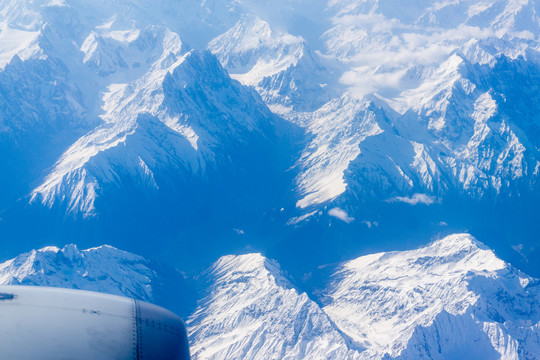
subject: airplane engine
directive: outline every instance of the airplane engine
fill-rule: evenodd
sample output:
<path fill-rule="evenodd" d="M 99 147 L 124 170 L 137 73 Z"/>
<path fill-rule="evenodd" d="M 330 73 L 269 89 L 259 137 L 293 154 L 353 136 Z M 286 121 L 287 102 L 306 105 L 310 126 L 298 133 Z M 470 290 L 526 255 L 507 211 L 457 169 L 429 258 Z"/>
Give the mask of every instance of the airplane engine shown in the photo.
<path fill-rule="evenodd" d="M 190 360 L 186 331 L 183 321 L 173 313 L 160 307 L 137 300 L 87 291 L 41 287 L 1 285 L 0 290 L 0 359 L 81 360 Z"/>

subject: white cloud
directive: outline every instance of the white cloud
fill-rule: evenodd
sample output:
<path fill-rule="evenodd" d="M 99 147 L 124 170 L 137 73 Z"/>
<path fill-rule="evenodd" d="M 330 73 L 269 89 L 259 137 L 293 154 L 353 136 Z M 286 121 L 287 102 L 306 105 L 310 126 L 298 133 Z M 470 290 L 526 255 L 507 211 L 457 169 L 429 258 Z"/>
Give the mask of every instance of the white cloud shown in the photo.
<path fill-rule="evenodd" d="M 521 253 L 521 251 L 522 251 L 524 247 L 523 244 L 518 244 L 520 245 L 513 245 L 512 248 L 513 249 L 516 251 Z"/>
<path fill-rule="evenodd" d="M 517 244 L 519 245 L 515 245 L 511 246 L 513 250 L 517 252 L 519 254 L 527 261 L 528 261 L 524 251 L 524 245 L 522 244 Z"/>
<path fill-rule="evenodd" d="M 453 27 L 447 27 L 444 23 L 437 27 L 423 26 L 403 23 L 395 18 L 390 19 L 379 13 L 373 12 L 366 14 L 354 14 L 349 13 L 334 17 L 333 22 L 336 26 L 325 34 L 328 38 L 328 46 L 332 48 L 341 49 L 341 53 L 348 53 L 346 60 L 350 67 L 339 80 L 345 86 L 349 87 L 351 92 L 360 97 L 375 93 L 391 98 L 398 96 L 401 92 L 411 88 L 416 88 L 417 84 L 412 84 L 402 78 L 408 69 L 421 65 L 425 66 L 434 67 L 443 62 L 454 52 L 461 49 L 470 40 L 481 41 L 491 38 L 498 39 L 509 33 L 509 29 L 502 29 L 500 34 L 490 27 L 484 28 L 463 24 Z M 521 33 L 511 32 L 516 38 L 534 40 L 534 34 L 525 31 Z M 497 54 L 501 51 L 494 49 Z"/>
<path fill-rule="evenodd" d="M 363 224 L 367 226 L 369 229 L 377 227 L 379 225 L 377 221 L 369 221 L 365 220 L 367 221 L 363 221 Z"/>
<path fill-rule="evenodd" d="M 425 194 L 417 194 L 419 193 L 415 194 L 411 197 L 395 197 L 386 201 L 391 202 L 400 202 L 405 203 L 411 205 L 419 205 L 417 204 L 431 205 L 437 202 L 438 201 L 435 197 L 429 196 Z"/>
<path fill-rule="evenodd" d="M 329 215 L 339 219 L 347 223 L 350 223 L 354 221 L 355 220 L 354 218 L 349 216 L 344 210 L 338 207 L 334 208 L 332 208 L 328 213 Z"/>
<path fill-rule="evenodd" d="M 244 230 L 240 229 L 235 229 L 237 228 L 233 229 L 237 234 L 241 235 L 245 235 L 245 234 Z"/>

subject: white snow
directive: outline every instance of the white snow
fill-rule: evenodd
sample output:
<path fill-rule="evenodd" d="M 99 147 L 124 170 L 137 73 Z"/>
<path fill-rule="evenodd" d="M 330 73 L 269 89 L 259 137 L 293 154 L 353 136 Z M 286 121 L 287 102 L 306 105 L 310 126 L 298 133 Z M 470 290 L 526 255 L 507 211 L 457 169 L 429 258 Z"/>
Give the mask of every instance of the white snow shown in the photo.
<path fill-rule="evenodd" d="M 223 257 L 205 273 L 206 294 L 188 323 L 194 359 L 386 359 L 471 359 L 484 358 L 517 359 L 537 356 L 539 349 L 539 293 L 529 285 L 535 281 L 497 258 L 492 251 L 467 234 L 454 234 L 417 250 L 374 254 L 361 257 L 343 264 L 326 291 L 325 300 L 326 306 L 322 308 L 292 286 L 276 263 L 257 254 Z"/>
<path fill-rule="evenodd" d="M 0 264 L 0 284 L 11 285 L 33 285 L 81 289 L 131 297 L 147 301 L 153 301 L 152 286 L 157 274 L 148 261 L 141 257 L 106 245 L 81 251 L 74 245 L 68 245 L 63 248 L 49 246 L 20 255 L 15 258 Z"/>
<path fill-rule="evenodd" d="M 3 69 L 12 59 L 16 54 L 21 60 L 25 60 L 34 54 L 34 53 L 39 51 L 39 47 L 35 43 L 40 33 L 37 31 L 29 31 L 10 28 L 8 24 L 4 23 L 0 25 L 0 69 Z"/>
<path fill-rule="evenodd" d="M 297 179 L 299 189 L 303 197 L 297 202 L 297 207 L 304 208 L 322 203 L 336 198 L 346 190 L 347 185 L 343 176 L 351 161 L 358 157 L 360 153 L 359 143 L 368 137 L 377 135 L 382 132 L 376 121 L 377 114 L 370 108 L 370 104 L 357 100 L 346 95 L 342 98 L 333 100 L 315 112 L 304 115 L 305 121 L 314 138 L 301 155 L 297 165 L 301 171 Z"/>
<path fill-rule="evenodd" d="M 537 344 L 528 348 L 525 339 L 536 334 L 538 330 L 529 326 L 538 323 L 537 313 L 538 309 L 536 292 L 525 287 L 527 277 L 496 257 L 492 251 L 467 234 L 455 234 L 434 242 L 426 247 L 417 250 L 369 255 L 347 262 L 336 275 L 336 282 L 328 289 L 329 304 L 323 308 L 340 329 L 367 348 L 365 358 L 381 358 L 384 354 L 406 359 L 448 358 L 456 348 L 462 347 L 462 358 L 474 358 L 484 350 L 487 357 L 507 359 L 521 358 L 517 353 L 530 351 L 534 354 Z M 527 326 L 523 316 L 532 322 Z M 505 337 L 504 344 L 500 342 L 500 337 Z"/>
<path fill-rule="evenodd" d="M 244 360 L 257 359 L 352 359 L 356 351 L 348 349 L 347 342 L 315 302 L 309 299 L 307 295 L 293 288 L 276 263 L 258 254 L 236 256 L 224 256 L 209 269 L 207 275 L 209 282 L 205 298 L 200 301 L 200 305 L 187 322 L 191 346 L 192 358 L 197 360 L 240 359 Z"/>
<path fill-rule="evenodd" d="M 287 113 L 293 110 L 314 110 L 330 99 L 332 91 L 326 84 L 331 81 L 327 70 L 324 66 L 322 57 L 311 51 L 302 37 L 292 35 L 286 32 L 273 30 L 269 23 L 254 15 L 245 15 L 230 30 L 210 41 L 208 49 L 216 54 L 224 67 L 228 70 L 232 77 L 245 85 L 254 87 L 259 93 L 265 102 L 280 113 Z"/>

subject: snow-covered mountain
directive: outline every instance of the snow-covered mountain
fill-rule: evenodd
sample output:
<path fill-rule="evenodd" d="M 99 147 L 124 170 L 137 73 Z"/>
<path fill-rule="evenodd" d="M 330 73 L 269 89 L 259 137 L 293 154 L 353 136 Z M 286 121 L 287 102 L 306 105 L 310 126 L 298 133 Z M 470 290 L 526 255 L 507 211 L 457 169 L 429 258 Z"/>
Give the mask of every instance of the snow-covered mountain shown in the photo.
<path fill-rule="evenodd" d="M 193 359 L 479 359 L 534 359 L 540 355 L 540 302 L 539 281 L 526 275 L 497 257 L 493 251 L 467 234 L 453 234 L 416 250 L 380 253 L 365 256 L 340 264 L 323 293 L 322 304 L 294 286 L 289 276 L 276 262 L 258 254 L 223 256 L 197 279 L 203 295 L 187 321 Z M 23 254 L 0 265 L 0 283 L 70 287 L 98 291 L 156 301 L 156 284 L 165 283 L 172 287 L 182 287 L 182 282 L 169 277 L 144 258 L 106 246 L 80 251 L 73 244 L 61 249 L 50 247 Z M 192 290 L 183 289 L 173 299 L 180 302 Z"/>
<path fill-rule="evenodd" d="M 334 151 L 320 151 L 337 146 L 333 134 L 338 128 L 347 129 L 355 122 L 355 103 L 350 101 L 349 110 L 344 106 L 330 115 L 335 123 L 328 121 L 326 130 L 319 125 L 317 113 L 331 105 L 332 101 L 313 114 L 291 114 L 291 118 L 312 119 L 307 124 L 315 138 L 299 161 L 300 173 L 298 183 L 306 197 L 297 203 L 301 207 L 330 201 L 343 194 L 341 201 L 354 209 L 353 199 L 371 197 L 388 198 L 421 193 L 436 197 L 458 192 L 477 198 L 495 194 L 515 194 L 530 190 L 537 181 L 539 165 L 538 146 L 538 116 L 529 110 L 538 108 L 538 4 L 533 1 L 501 1 L 486 3 L 475 1 L 444 2 L 435 4 L 427 2 L 401 3 L 397 1 L 330 1 L 329 9 L 333 14 L 334 26 L 323 35 L 327 55 L 336 57 L 344 66 L 340 81 L 346 87 L 347 97 L 352 96 L 380 108 L 380 117 L 371 120 L 373 125 L 352 138 L 353 152 L 349 146 L 340 146 L 339 158 Z M 336 184 L 321 197 L 321 183 Z M 518 78 L 528 85 L 514 87 Z M 371 132 L 376 125 L 382 131 Z M 346 111 L 351 114 L 338 120 Z M 345 142 L 349 135 L 339 138 Z"/>
<path fill-rule="evenodd" d="M 294 36 L 287 33 L 280 33 L 272 30 L 269 23 L 262 20 L 255 15 L 246 15 L 230 30 L 212 40 L 209 44 L 210 51 L 218 56 L 221 63 L 235 79 L 239 80 L 243 84 L 255 88 L 269 107 L 280 114 L 290 109 L 300 111 L 314 111 L 330 99 L 333 93 L 330 70 L 323 65 L 320 56 L 311 51 L 302 37 Z"/>
<path fill-rule="evenodd" d="M 150 266 L 149 262 L 141 257 L 106 245 L 85 250 L 79 250 L 76 246 L 71 244 L 61 249 L 54 247 L 47 247 L 20 255 L 0 265 L 0 283 L 7 285 L 31 285 L 74 288 L 108 293 L 118 295 L 124 295 L 148 301 L 153 298 L 152 283 L 159 276 Z"/>
<path fill-rule="evenodd" d="M 459 196 L 476 199 L 513 196 L 538 191 L 537 181 L 540 170 L 538 112 L 538 105 L 539 55 L 538 2 L 502 0 L 488 3 L 464 0 L 434 4 L 420 1 L 404 4 L 397 1 L 375 0 L 371 1 L 328 1 L 323 8 L 314 3 L 310 10 L 302 0 L 277 5 L 275 10 L 245 2 L 234 9 L 245 14 L 232 28 L 210 41 L 208 46 L 234 78 L 257 90 L 271 110 L 305 128 L 309 135 L 307 145 L 297 159 L 296 202 L 301 214 L 311 214 L 333 202 L 354 212 L 359 210 L 358 200 L 409 198 L 417 194 L 435 199 Z M 317 28 L 321 42 L 306 39 L 306 33 L 285 24 L 287 16 L 275 16 L 277 9 L 285 9 L 302 17 Z"/>
<path fill-rule="evenodd" d="M 110 244 L 138 251 L 145 256 L 175 259 L 174 266 L 197 270 L 228 253 L 267 252 L 284 264 L 298 263 L 292 271 L 307 273 L 373 249 L 384 252 L 400 242 L 468 229 L 503 258 L 540 275 L 536 262 L 540 187 L 540 2 L 536 0 L 444 0 L 440 1 L 360 0 L 163 0 L 0 0 L 0 234 L 5 255 L 37 246 L 38 239 L 54 239 L 55 243 Z M 275 263 L 257 254 L 221 257 L 200 279 L 205 293 L 188 323 L 196 359 L 252 358 L 427 359 L 473 357 L 512 359 L 540 356 L 537 280 L 525 276 L 468 235 L 453 235 L 415 251 L 374 254 L 344 263 L 320 299 L 314 298 Z M 168 304 L 187 288 L 182 275 L 155 262 L 107 246 L 81 251 L 70 245 L 33 251 L 0 265 L 0 282 L 75 287 L 127 295 Z M 188 303 L 177 307 L 185 313 Z"/>
<path fill-rule="evenodd" d="M 72 215 L 92 216 L 120 201 L 114 195 L 121 190 L 133 199 L 143 193 L 149 198 L 176 198 L 179 204 L 194 193 L 207 191 L 204 184 L 247 181 L 252 176 L 274 179 L 291 166 L 293 155 L 287 151 L 288 134 L 293 127 L 269 111 L 256 92 L 231 79 L 213 55 L 204 50 L 194 50 L 182 42 L 173 19 L 179 8 L 173 4 L 166 11 L 147 2 L 94 3 L 90 6 L 82 0 L 64 1 L 3 1 L 2 6 L 2 36 L 6 37 L 5 62 L 0 72 L 2 115 L 0 119 L 3 151 L 5 172 L 14 174 L 5 180 L 6 195 L 12 194 L 14 184 L 22 178 L 27 186 L 35 185 L 30 194 L 30 203 Z M 257 166 L 264 158 L 272 158 L 257 173 Z M 27 46 L 15 46 L 18 40 L 27 41 Z M 31 147 L 38 151 L 25 154 Z"/>
<path fill-rule="evenodd" d="M 120 186 L 117 182 L 124 177 L 130 177 L 132 182 L 156 190 L 164 180 L 158 177 L 164 173 L 174 176 L 170 181 L 204 175 L 209 167 L 220 167 L 230 164 L 235 151 L 242 150 L 241 144 L 249 143 L 254 137 L 263 142 L 271 129 L 273 116 L 249 90 L 230 80 L 219 64 L 210 54 L 203 52 L 190 52 L 184 55 L 179 42 L 177 46 L 167 45 L 165 53 L 153 66 L 151 71 L 133 83 L 111 87 L 111 92 L 105 95 L 104 109 L 108 110 L 102 117 L 105 123 L 80 139 L 66 151 L 44 183 L 33 192 L 33 198 L 50 205 L 59 200 L 68 201 L 68 210 L 90 214 L 94 209 L 94 202 L 101 188 L 110 183 Z M 180 41 L 177 37 L 171 34 L 172 38 L 164 41 Z"/>
<path fill-rule="evenodd" d="M 238 256 L 224 256 L 205 273 L 207 295 L 201 300 L 194 314 L 189 318 L 188 325 L 193 359 L 347 359 L 354 355 L 355 351 L 349 349 L 349 342 L 334 325 L 315 302 L 292 286 L 277 263 L 258 254 L 250 254 Z"/>
<path fill-rule="evenodd" d="M 467 234 L 457 234 L 446 237 L 418 250 L 375 254 L 362 257 L 345 263 L 335 275 L 334 282 L 329 286 L 324 310 L 342 331 L 354 340 L 367 348 L 366 352 L 370 357 L 379 358 L 384 354 L 404 359 L 441 359 L 456 358 L 531 359 L 538 356 L 540 348 L 538 332 L 540 322 L 538 280 L 529 277 L 498 258 L 491 250 Z"/>
<path fill-rule="evenodd" d="M 5 262 L 0 265 L 0 284 L 9 285 L 25 285 L 70 288 L 92 291 L 124 296 L 161 304 L 169 307 L 183 314 L 190 309 L 196 296 L 184 276 L 173 268 L 159 262 L 146 259 L 141 256 L 120 250 L 108 245 L 82 250 L 78 249 L 76 245 L 70 244 L 61 249 L 57 247 L 51 246 L 25 253 Z"/>
<path fill-rule="evenodd" d="M 107 194 L 126 193 L 126 197 L 140 197 L 140 193 L 185 201 L 187 195 L 207 191 L 203 186 L 191 185 L 271 179 L 291 191 L 276 190 L 276 198 L 288 198 L 274 208 L 287 208 L 289 200 L 298 208 L 287 211 L 290 218 L 314 213 L 333 203 L 354 214 L 362 208 L 357 201 L 408 198 L 417 194 L 443 200 L 449 196 L 469 198 L 514 197 L 537 191 L 540 171 L 540 130 L 538 120 L 539 51 L 537 1 L 500 0 L 489 3 L 467 0 L 434 4 L 418 1 L 405 5 L 393 0 L 353 1 L 213 2 L 203 1 L 163 2 L 157 7 L 147 0 L 87 3 L 80 0 L 50 1 L 3 1 L 1 17 L 3 46 L 0 59 L 2 165 L 11 176 L 5 180 L 5 199 L 13 200 L 29 194 L 32 204 L 85 216 L 95 216 L 119 199 Z M 279 165 L 254 169 L 262 158 L 275 159 Z M 307 133 L 301 140 L 289 134 L 296 125 Z M 199 46 L 194 50 L 182 40 L 183 32 Z M 24 153 L 31 143 L 37 151 Z"/>
<path fill-rule="evenodd" d="M 206 274 L 209 283 L 206 296 L 188 322 L 194 357 L 198 359 L 250 358 L 319 359 L 451 359 L 534 359 L 540 354 L 540 315 L 538 281 L 529 277 L 498 258 L 491 250 L 467 234 L 455 234 L 434 242 L 417 250 L 368 255 L 343 264 L 326 290 L 323 308 L 295 289 L 276 264 L 258 254 L 222 257 Z"/>

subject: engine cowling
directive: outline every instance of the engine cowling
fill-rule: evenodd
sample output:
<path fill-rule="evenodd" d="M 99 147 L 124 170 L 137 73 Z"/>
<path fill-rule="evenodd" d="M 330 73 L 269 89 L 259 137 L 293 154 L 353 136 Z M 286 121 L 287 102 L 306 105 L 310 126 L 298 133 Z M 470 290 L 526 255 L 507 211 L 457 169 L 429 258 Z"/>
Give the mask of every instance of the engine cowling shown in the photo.
<path fill-rule="evenodd" d="M 163 308 L 137 300 L 116 296 L 77 290 L 41 287 L 0 285 L 0 356 L 7 359 L 76 360 L 190 360 L 185 324 L 177 315 Z"/>

